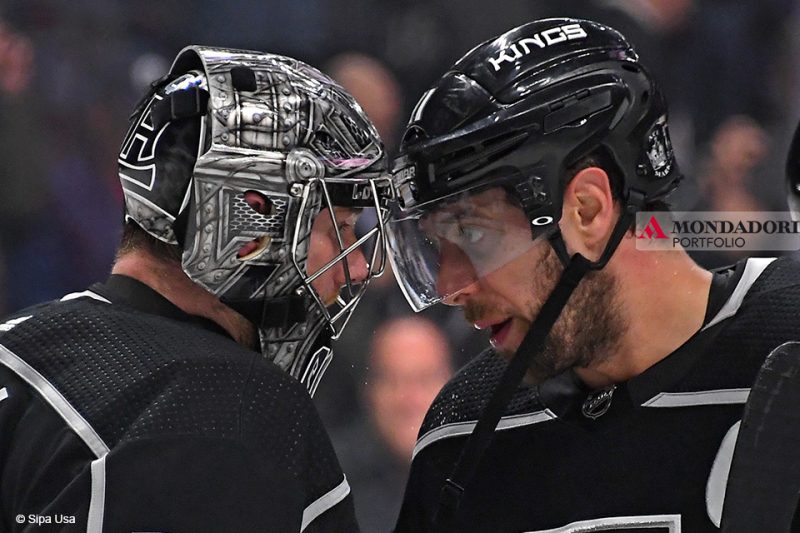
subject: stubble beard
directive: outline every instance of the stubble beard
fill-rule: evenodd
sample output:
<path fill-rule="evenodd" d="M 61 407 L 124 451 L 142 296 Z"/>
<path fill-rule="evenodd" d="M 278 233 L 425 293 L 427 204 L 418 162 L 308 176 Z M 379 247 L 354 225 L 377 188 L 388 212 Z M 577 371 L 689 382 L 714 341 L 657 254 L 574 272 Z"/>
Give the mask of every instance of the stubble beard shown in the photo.
<path fill-rule="evenodd" d="M 617 351 L 627 324 L 617 300 L 618 283 L 616 279 L 609 271 L 589 271 L 574 291 L 546 339 L 543 349 L 532 357 L 528 377 L 537 383 L 559 374 L 570 368 L 586 368 L 604 362 Z M 561 263 L 551 248 L 547 253 L 537 270 L 545 274 L 538 278 L 546 281 L 542 283 L 532 282 L 531 292 L 536 295 L 551 293 L 563 271 Z M 545 299 L 539 299 L 534 305 L 532 316 L 538 316 Z"/>
<path fill-rule="evenodd" d="M 543 348 L 532 357 L 526 379 L 534 383 L 539 383 L 570 368 L 584 368 L 601 363 L 617 352 L 624 332 L 627 328 L 627 320 L 619 305 L 617 296 L 618 286 L 616 278 L 607 270 L 589 271 L 574 291 L 544 342 Z M 527 289 L 534 299 L 529 308 L 528 316 L 537 317 L 546 299 L 551 293 L 563 272 L 563 266 L 552 248 L 548 246 L 540 261 L 535 262 L 525 277 L 530 281 Z M 503 300 L 496 301 L 471 302 L 463 308 L 466 321 L 474 322 L 499 311 L 503 314 L 512 315 L 510 308 Z M 498 354 L 509 360 L 516 354 L 508 350 L 496 349 Z"/>

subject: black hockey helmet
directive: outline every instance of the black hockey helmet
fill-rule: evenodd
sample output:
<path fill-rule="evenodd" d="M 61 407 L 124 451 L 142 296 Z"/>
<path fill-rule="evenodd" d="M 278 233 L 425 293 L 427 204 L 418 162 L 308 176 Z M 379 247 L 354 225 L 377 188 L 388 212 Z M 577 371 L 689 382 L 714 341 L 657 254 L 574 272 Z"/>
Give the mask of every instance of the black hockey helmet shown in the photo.
<path fill-rule="evenodd" d="M 787 200 L 791 212 L 793 220 L 800 220 L 800 124 L 798 124 L 790 146 L 787 158 L 786 165 Z"/>
<path fill-rule="evenodd" d="M 395 271 L 413 308 L 420 309 L 442 299 L 433 288 L 437 266 L 419 259 L 435 255 L 428 251 L 411 252 L 415 247 L 424 248 L 425 238 L 416 233 L 418 221 L 442 205 L 490 187 L 502 186 L 518 201 L 530 222 L 533 238 L 553 233 L 561 216 L 562 198 L 568 176 L 566 170 L 587 155 L 597 155 L 614 168 L 605 170 L 619 177 L 618 192 L 622 201 L 640 206 L 664 198 L 682 178 L 674 158 L 667 127 L 665 99 L 628 41 L 616 30 L 595 22 L 562 18 L 530 22 L 478 46 L 457 62 L 418 102 L 406 130 L 393 173 L 400 204 L 390 231 Z M 486 273 L 483 267 L 476 266 L 479 275 Z M 496 260 L 489 268 L 500 266 Z"/>

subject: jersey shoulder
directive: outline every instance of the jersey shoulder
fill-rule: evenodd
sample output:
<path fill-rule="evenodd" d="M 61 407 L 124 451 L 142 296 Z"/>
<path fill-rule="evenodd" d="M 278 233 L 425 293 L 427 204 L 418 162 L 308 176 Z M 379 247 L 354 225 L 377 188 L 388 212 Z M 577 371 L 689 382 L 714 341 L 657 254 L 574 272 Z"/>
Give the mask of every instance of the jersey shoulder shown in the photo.
<path fill-rule="evenodd" d="M 94 297 L 80 297 L 37 306 L 5 322 L 7 331 L 0 332 L 0 343 L 6 350 L 5 357 L 13 357 L 37 372 L 89 421 L 111 448 L 120 440 L 171 434 L 192 434 L 239 438 L 244 434 L 243 422 L 256 423 L 247 418 L 243 406 L 258 400 L 269 409 L 283 408 L 295 412 L 313 409 L 302 386 L 257 353 L 218 333 L 190 323 L 141 312 Z"/>
<path fill-rule="evenodd" d="M 749 388 L 761 366 L 770 352 L 785 342 L 800 340 L 800 316 L 797 312 L 800 307 L 800 262 L 794 258 L 784 257 L 771 261 L 763 259 L 750 259 L 742 276 L 733 292 L 716 317 L 705 327 L 712 339 L 690 377 L 682 383 L 688 390 L 743 388 Z"/>
<path fill-rule="evenodd" d="M 430 407 L 420 430 L 420 435 L 444 426 L 477 421 L 507 367 L 507 362 L 491 348 L 485 350 L 459 370 L 456 374 L 441 390 Z M 505 416 L 513 416 L 540 411 L 544 409 L 539 400 L 536 387 L 523 384 L 515 393 L 506 411 Z"/>

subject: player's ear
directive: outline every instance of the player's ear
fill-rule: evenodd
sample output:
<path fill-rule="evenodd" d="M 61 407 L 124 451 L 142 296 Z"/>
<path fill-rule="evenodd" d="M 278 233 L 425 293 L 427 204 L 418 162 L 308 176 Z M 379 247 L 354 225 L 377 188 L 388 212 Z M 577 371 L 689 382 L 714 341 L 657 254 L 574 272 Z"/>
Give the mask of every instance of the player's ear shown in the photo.
<path fill-rule="evenodd" d="M 560 225 L 566 242 L 573 248 L 572 252 L 579 252 L 589 258 L 596 259 L 602 251 L 613 228 L 616 218 L 616 211 L 608 175 L 602 168 L 593 166 L 578 171 L 567 186 L 564 195 L 562 217 Z"/>

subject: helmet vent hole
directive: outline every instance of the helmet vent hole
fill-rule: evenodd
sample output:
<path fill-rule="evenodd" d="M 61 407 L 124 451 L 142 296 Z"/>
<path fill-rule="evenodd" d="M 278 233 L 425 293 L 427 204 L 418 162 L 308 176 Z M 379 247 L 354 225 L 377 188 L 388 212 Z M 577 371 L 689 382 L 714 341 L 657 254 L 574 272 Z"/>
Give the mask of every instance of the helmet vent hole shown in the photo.
<path fill-rule="evenodd" d="M 251 209 L 257 213 L 266 216 L 272 215 L 273 205 L 270 199 L 261 193 L 253 190 L 249 190 L 244 193 L 244 200 Z"/>
<path fill-rule="evenodd" d="M 254 191 L 246 191 L 246 194 L 237 194 L 231 195 L 229 208 L 230 216 L 229 229 L 234 234 L 253 238 L 265 234 L 269 235 L 274 242 L 283 242 L 285 238 L 285 221 L 288 199 Z M 258 195 L 269 198 L 271 207 L 268 215 L 264 215 L 256 211 Z M 251 193 L 255 193 L 255 197 Z"/>
<path fill-rule="evenodd" d="M 449 175 L 450 179 L 456 179 L 489 164 L 496 162 L 512 152 L 522 144 L 528 136 L 528 132 L 510 131 L 483 142 L 450 154 L 440 159 L 436 165 L 440 173 Z"/>
<path fill-rule="evenodd" d="M 649 99 L 649 91 L 644 91 L 642 94 L 641 99 L 642 103 L 647 103 Z"/>

